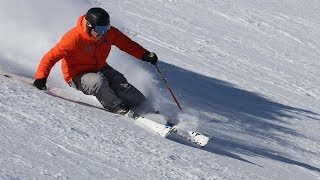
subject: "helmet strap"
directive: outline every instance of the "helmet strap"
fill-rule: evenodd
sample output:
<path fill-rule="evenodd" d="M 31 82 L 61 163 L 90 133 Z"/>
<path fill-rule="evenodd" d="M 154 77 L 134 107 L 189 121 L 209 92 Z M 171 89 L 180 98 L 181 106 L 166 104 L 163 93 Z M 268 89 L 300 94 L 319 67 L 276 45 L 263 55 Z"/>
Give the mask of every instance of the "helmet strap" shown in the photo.
<path fill-rule="evenodd" d="M 89 24 L 91 23 L 86 20 L 86 23 L 87 33 L 91 34 L 91 32 L 93 28 L 91 24 Z"/>

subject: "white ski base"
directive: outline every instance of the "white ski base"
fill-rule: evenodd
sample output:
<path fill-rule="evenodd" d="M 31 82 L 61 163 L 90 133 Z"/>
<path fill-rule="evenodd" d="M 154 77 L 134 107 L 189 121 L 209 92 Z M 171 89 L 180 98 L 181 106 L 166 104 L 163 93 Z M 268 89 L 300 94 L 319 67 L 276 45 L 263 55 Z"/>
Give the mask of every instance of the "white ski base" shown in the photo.
<path fill-rule="evenodd" d="M 202 147 L 203 147 L 209 142 L 210 138 L 210 137 L 207 136 L 197 132 L 193 131 L 186 130 L 178 127 L 176 126 L 172 127 L 174 128 L 172 132 L 173 132 L 182 137 L 183 137 L 189 141 L 198 145 Z"/>
<path fill-rule="evenodd" d="M 167 126 L 156 122 L 144 117 L 141 116 L 136 119 L 135 118 L 135 123 L 139 125 L 140 126 L 144 127 L 144 128 L 152 131 L 158 134 L 163 137 L 165 137 L 172 131 L 172 127 L 171 126 Z"/>
<path fill-rule="evenodd" d="M 202 147 L 206 145 L 210 139 L 211 138 L 200 133 L 183 129 L 177 126 L 178 125 L 170 126 L 164 125 L 156 122 L 144 117 L 141 116 L 135 119 L 135 123 L 142 127 L 158 134 L 163 137 L 167 137 L 170 133 L 174 133 L 182 137 L 188 141 L 196 144 Z"/>

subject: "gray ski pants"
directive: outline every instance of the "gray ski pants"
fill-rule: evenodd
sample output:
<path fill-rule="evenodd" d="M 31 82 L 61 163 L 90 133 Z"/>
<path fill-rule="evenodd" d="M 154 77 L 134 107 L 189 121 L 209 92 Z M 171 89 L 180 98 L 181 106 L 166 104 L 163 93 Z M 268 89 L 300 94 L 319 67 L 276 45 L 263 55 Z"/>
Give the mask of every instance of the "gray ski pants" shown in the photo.
<path fill-rule="evenodd" d="M 81 91 L 87 95 L 91 95 L 95 96 L 100 103 L 107 109 L 111 111 L 115 111 L 124 104 L 131 108 L 134 107 L 143 106 L 147 104 L 147 100 L 145 96 L 137 89 L 134 86 L 127 82 L 126 78 L 120 73 L 111 67 L 112 66 L 107 65 L 98 72 L 93 72 L 85 73 L 81 74 L 76 77 L 70 82 L 70 86 L 75 88 Z"/>

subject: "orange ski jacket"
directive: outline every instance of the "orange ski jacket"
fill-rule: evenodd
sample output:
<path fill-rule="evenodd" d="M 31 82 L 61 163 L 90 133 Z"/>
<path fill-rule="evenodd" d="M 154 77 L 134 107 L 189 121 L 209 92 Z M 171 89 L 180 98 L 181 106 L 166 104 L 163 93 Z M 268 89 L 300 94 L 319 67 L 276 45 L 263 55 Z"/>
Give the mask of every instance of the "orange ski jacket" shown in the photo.
<path fill-rule="evenodd" d="M 141 60 L 143 55 L 148 51 L 125 35 L 116 28 L 111 26 L 110 30 L 105 34 L 103 38 L 99 41 L 95 39 L 87 32 L 86 25 L 85 16 L 81 16 L 78 21 L 77 26 L 66 33 L 62 38 L 59 43 L 54 46 L 42 59 L 38 67 L 38 69 L 35 75 L 35 79 L 48 78 L 50 72 L 52 68 L 58 61 L 62 59 L 62 70 L 65 81 L 68 83 L 75 77 L 83 73 L 90 72 L 97 72 L 103 68 L 106 64 L 106 61 L 111 49 L 111 46 L 114 45 L 123 51 Z"/>

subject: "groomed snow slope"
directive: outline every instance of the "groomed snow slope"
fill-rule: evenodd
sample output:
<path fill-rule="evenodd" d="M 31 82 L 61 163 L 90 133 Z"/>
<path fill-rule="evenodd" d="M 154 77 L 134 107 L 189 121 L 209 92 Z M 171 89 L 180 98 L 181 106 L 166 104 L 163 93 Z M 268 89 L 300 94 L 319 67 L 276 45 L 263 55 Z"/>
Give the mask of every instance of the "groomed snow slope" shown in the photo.
<path fill-rule="evenodd" d="M 127 118 L 119 117 L 91 105 L 100 106 L 92 97 L 87 97 L 64 84 L 57 64 L 50 75 L 49 82 L 52 88 L 63 92 L 64 95 L 84 103 L 77 103 L 48 95 L 23 82 L 0 76 L 0 179 L 184 179 L 320 179 L 320 79 L 320 60 L 320 17 L 319 12 L 320 2 L 313 0 L 306 2 L 301 0 L 265 1 L 223 1 L 173 0 L 93 1 L 89 3 L 81 1 L 46 1 L 34 0 L 23 3 L 16 0 L 0 3 L 0 20 L 9 27 L 0 29 L 0 72 L 8 71 L 26 77 L 31 81 L 41 57 L 60 39 L 64 32 L 75 25 L 77 18 L 92 6 L 101 6 L 111 14 L 111 23 L 149 50 L 157 53 L 160 59 L 159 65 L 167 77 L 168 81 L 184 109 L 183 114 L 179 111 L 154 68 L 146 63 L 137 61 L 114 48 L 108 62 L 122 73 L 136 86 L 155 102 L 155 106 L 167 117 L 180 122 L 180 126 L 214 136 L 206 148 L 200 149 L 162 138 L 143 129 Z M 15 14 L 10 13 L 17 2 L 21 4 Z"/>

